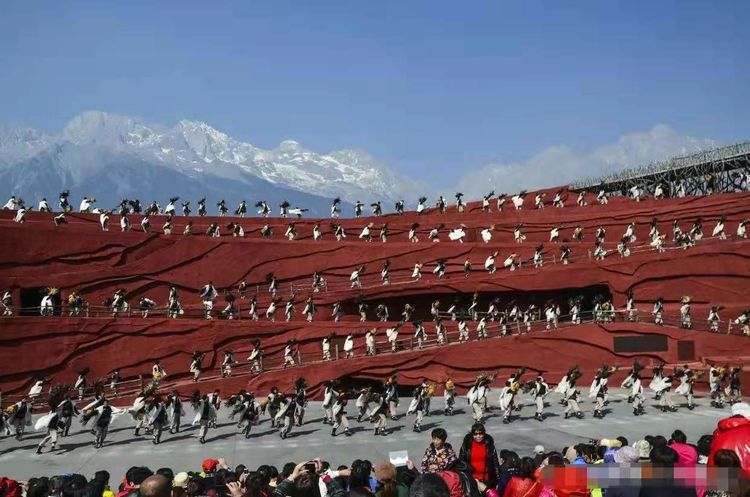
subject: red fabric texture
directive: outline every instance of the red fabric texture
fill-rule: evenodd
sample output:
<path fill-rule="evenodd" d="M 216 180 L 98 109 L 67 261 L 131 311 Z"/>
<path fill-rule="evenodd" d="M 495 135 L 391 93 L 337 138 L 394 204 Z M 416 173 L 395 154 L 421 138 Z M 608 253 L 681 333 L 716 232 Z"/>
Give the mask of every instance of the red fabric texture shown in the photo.
<path fill-rule="evenodd" d="M 488 481 L 487 466 L 486 468 L 487 448 L 484 443 L 479 443 L 475 440 L 472 440 L 471 452 L 470 453 L 471 457 L 470 464 L 474 471 L 472 476 L 476 479 L 484 481 Z"/>
<path fill-rule="evenodd" d="M 727 449 L 734 451 L 740 459 L 741 467 L 746 471 L 750 471 L 750 419 L 742 417 L 733 417 L 723 419 L 719 421 L 711 444 L 708 463 L 709 467 L 714 465 L 713 457 L 718 450 Z"/>
<path fill-rule="evenodd" d="M 543 485 L 539 482 L 533 479 L 514 476 L 510 480 L 503 494 L 503 497 L 538 497 L 543 489 Z"/>
<path fill-rule="evenodd" d="M 437 473 L 445 482 L 449 489 L 450 493 L 450 497 L 464 497 L 464 492 L 459 475 L 452 471 L 442 471 Z"/>

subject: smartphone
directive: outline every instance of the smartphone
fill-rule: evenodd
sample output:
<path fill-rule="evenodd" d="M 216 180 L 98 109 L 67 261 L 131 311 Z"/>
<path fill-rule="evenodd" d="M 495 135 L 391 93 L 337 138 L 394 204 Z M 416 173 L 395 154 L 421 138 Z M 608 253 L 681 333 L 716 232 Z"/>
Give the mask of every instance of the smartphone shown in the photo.
<path fill-rule="evenodd" d="M 395 451 L 389 452 L 389 459 L 392 464 L 397 467 L 402 466 L 406 466 L 409 459 L 407 450 L 403 450 L 399 451 Z"/>

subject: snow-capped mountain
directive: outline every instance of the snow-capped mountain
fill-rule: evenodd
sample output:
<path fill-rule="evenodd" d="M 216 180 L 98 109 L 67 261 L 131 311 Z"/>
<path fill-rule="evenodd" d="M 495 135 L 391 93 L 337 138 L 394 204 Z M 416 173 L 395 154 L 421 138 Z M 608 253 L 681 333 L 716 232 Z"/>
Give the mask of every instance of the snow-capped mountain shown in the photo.
<path fill-rule="evenodd" d="M 235 139 L 203 122 L 184 120 L 171 127 L 148 123 L 134 118 L 90 110 L 73 118 L 58 135 L 48 136 L 31 129 L 9 125 L 0 125 L 0 195 L 21 194 L 29 202 L 38 200 L 35 196 L 56 197 L 62 187 L 112 203 L 123 197 L 136 197 L 147 201 L 152 197 L 162 201 L 170 195 L 193 196 L 215 195 L 231 201 L 247 200 L 250 204 L 262 199 L 271 202 L 287 199 L 294 205 L 311 208 L 311 213 L 326 216 L 332 197 L 340 196 L 346 202 L 383 200 L 389 202 L 402 198 L 409 200 L 429 191 L 428 187 L 377 163 L 372 157 L 361 151 L 345 150 L 324 154 L 311 151 L 292 140 L 283 141 L 275 149 L 265 150 Z"/>

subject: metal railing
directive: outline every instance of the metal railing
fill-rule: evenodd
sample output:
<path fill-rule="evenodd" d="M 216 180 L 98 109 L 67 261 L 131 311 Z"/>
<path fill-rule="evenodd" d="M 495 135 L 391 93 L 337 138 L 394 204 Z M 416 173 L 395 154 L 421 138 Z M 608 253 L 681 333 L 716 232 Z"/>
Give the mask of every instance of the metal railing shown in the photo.
<path fill-rule="evenodd" d="M 311 283 L 298 283 L 299 279 L 283 283 L 289 290 L 289 295 L 313 296 L 321 292 L 348 292 L 359 294 L 364 291 L 384 287 L 378 273 L 369 273 L 360 277 L 360 285 L 353 287 L 349 281 L 342 278 L 331 282 L 328 278 L 318 292 L 314 291 Z M 66 303 L 54 307 L 51 317 L 72 317 L 101 318 L 131 317 L 143 314 L 143 309 L 129 306 L 126 310 L 116 312 L 108 306 L 85 303 L 78 314 L 71 314 L 71 307 Z M 629 246 L 630 257 L 620 257 L 616 249 L 616 244 L 605 244 L 607 254 L 602 262 L 620 261 L 640 254 L 655 253 L 658 257 L 661 253 L 647 243 Z M 417 284 L 433 272 L 428 269 L 423 273 L 420 280 L 411 277 L 412 269 L 393 270 L 389 286 Z M 248 319 L 247 315 L 243 316 L 243 307 L 239 304 L 246 299 L 238 298 L 235 302 L 235 311 L 230 316 L 222 312 L 225 306 L 215 305 L 211 312 L 212 319 L 230 319 L 239 320 Z M 541 269 L 550 265 L 564 265 L 558 254 L 542 255 L 542 265 L 536 268 L 532 259 L 523 260 L 519 258 L 515 273 L 526 267 Z M 176 318 L 204 319 L 206 315 L 205 308 L 200 304 L 182 305 L 182 312 Z M 266 306 L 272 296 L 268 291 L 264 297 L 259 285 L 254 285 L 254 292 L 246 292 L 246 297 L 256 295 L 259 318 L 263 315 L 261 304 Z M 0 316 L 0 318 L 21 317 L 32 315 L 41 315 L 41 306 L 14 307 L 12 316 Z M 570 264 L 584 262 L 600 263 L 594 257 L 592 249 L 588 248 L 585 253 L 571 254 L 568 260 Z M 728 237 L 725 241 L 718 237 L 703 237 L 696 246 L 726 242 L 744 242 L 748 239 Z M 170 313 L 167 306 L 157 306 L 148 310 L 148 317 L 167 317 Z M 446 270 L 444 279 L 452 277 L 464 277 L 463 265 L 456 262 L 457 270 Z M 684 250 L 690 250 L 683 247 L 670 246 L 662 248 L 662 253 Z M 510 270 L 499 265 L 494 274 L 504 274 Z M 483 268 L 472 271 L 470 277 L 475 274 L 486 275 L 487 271 Z M 279 306 L 277 313 L 283 315 L 283 306 Z M 304 301 L 296 301 L 297 306 L 304 306 Z M 279 282 L 279 291 L 283 288 Z M 281 295 L 281 290 L 276 295 Z"/>
<path fill-rule="evenodd" d="M 339 342 L 331 345 L 331 361 L 323 360 L 322 337 L 301 343 L 293 352 L 294 364 L 287 366 L 284 351 L 262 357 L 260 371 L 253 371 L 254 365 L 250 362 L 233 363 L 231 377 L 247 377 L 280 370 L 312 366 L 342 360 L 367 358 L 387 354 L 398 354 L 439 347 L 451 346 L 466 342 L 459 341 L 460 333 L 455 322 L 449 321 L 451 328 L 446 330 L 444 343 L 440 343 L 435 329 L 427 331 L 420 348 L 412 330 L 408 334 L 400 329 L 395 352 L 391 340 L 381 338 L 384 330 L 395 326 L 395 322 L 360 323 L 360 328 L 375 329 L 375 356 L 368 355 L 365 350 L 364 337 L 358 336 L 353 358 L 344 358 Z M 591 311 L 581 312 L 578 316 L 581 322 L 572 322 L 572 315 L 562 315 L 553 320 L 535 319 L 526 322 L 522 320 L 486 321 L 486 337 L 481 340 L 500 340 L 515 336 L 521 336 L 539 333 L 551 333 L 585 324 L 595 323 L 604 325 L 620 322 L 643 323 L 653 324 L 652 319 L 642 321 L 641 316 L 652 314 L 638 309 L 631 310 L 613 309 L 595 314 Z M 131 397 L 137 394 L 150 382 L 151 375 L 139 375 L 133 378 L 118 382 L 118 397 Z M 159 389 L 165 391 L 180 385 L 181 380 L 185 386 L 194 385 L 197 389 L 199 384 L 187 383 L 193 375 L 187 371 L 165 377 L 159 384 Z M 693 319 L 691 329 L 684 329 L 685 333 L 711 333 L 709 322 Z M 681 328 L 681 317 L 663 313 L 663 328 Z M 727 329 L 718 333 L 742 335 L 742 330 L 729 321 L 722 326 Z M 476 321 L 466 321 L 471 324 L 468 333 L 468 341 L 479 341 Z M 220 380 L 223 376 L 219 365 L 217 375 L 201 375 L 201 381 Z M 15 402 L 24 395 L 3 395 L 4 400 Z M 113 394 L 107 381 L 105 392 L 109 397 Z M 84 398 L 94 393 L 90 386 L 85 392 Z M 41 396 L 36 400 L 40 405 L 44 403 L 45 396 Z M 450 318 L 449 314 L 441 312 L 441 317 Z M 71 390 L 72 395 L 77 396 L 77 390 Z M 476 313 L 485 317 L 487 313 Z"/>
<path fill-rule="evenodd" d="M 648 176 L 658 173 L 666 172 L 713 162 L 728 160 L 740 156 L 750 154 L 750 141 L 727 146 L 704 150 L 684 156 L 678 156 L 662 161 L 657 161 L 647 165 L 623 169 L 615 173 L 596 178 L 588 178 L 571 184 L 571 189 L 575 190 L 592 188 L 604 183 L 610 183 Z"/>

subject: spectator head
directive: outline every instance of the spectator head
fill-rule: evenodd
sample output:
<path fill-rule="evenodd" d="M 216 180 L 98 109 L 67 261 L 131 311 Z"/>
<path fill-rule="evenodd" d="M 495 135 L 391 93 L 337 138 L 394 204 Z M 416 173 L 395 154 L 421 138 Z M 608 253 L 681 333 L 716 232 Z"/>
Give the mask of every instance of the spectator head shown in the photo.
<path fill-rule="evenodd" d="M 82 475 L 78 474 L 74 474 L 64 478 L 60 491 L 60 497 L 85 497 L 87 492 L 87 479 Z"/>
<path fill-rule="evenodd" d="M 710 455 L 710 447 L 713 439 L 713 435 L 704 435 L 700 437 L 697 443 L 697 449 L 699 456 L 706 458 Z"/>
<path fill-rule="evenodd" d="M 678 460 L 678 455 L 675 450 L 666 445 L 659 444 L 654 446 L 651 451 L 650 456 L 651 463 L 655 466 L 664 467 L 672 467 Z"/>
<path fill-rule="evenodd" d="M 576 458 L 580 456 L 580 454 L 575 445 L 570 447 L 567 447 L 564 451 L 564 456 L 568 463 L 572 463 Z"/>
<path fill-rule="evenodd" d="M 713 459 L 715 467 L 739 468 L 741 467 L 741 463 L 738 456 L 733 450 L 725 449 L 719 449 L 714 455 L 714 459 Z"/>
<path fill-rule="evenodd" d="M 99 470 L 101 471 L 98 471 L 94 474 L 93 481 L 101 482 L 101 483 L 105 485 L 105 486 L 109 484 L 110 478 L 110 474 L 108 471 L 104 470 Z"/>
<path fill-rule="evenodd" d="M 175 475 L 173 479 L 173 487 L 180 488 L 185 488 L 189 480 L 189 475 L 185 472 L 180 472 Z"/>
<path fill-rule="evenodd" d="M 475 442 L 483 443 L 486 438 L 486 430 L 485 426 L 481 423 L 474 423 L 471 428 L 471 433 Z"/>
<path fill-rule="evenodd" d="M 680 430 L 675 430 L 670 437 L 671 441 L 683 444 L 687 444 L 687 438 L 685 434 L 685 433 Z"/>
<path fill-rule="evenodd" d="M 530 457 L 524 457 L 520 459 L 519 471 L 520 469 L 520 476 L 524 478 L 531 479 L 533 478 L 536 467 L 535 461 Z"/>
<path fill-rule="evenodd" d="M 171 497 L 171 480 L 160 474 L 155 474 L 145 479 L 140 485 L 139 494 L 140 497 Z"/>
<path fill-rule="evenodd" d="M 156 474 L 164 476 L 171 483 L 174 479 L 174 473 L 172 469 L 170 468 L 161 468 L 157 469 Z"/>
<path fill-rule="evenodd" d="M 413 482 L 410 489 L 409 497 L 450 497 L 450 492 L 448 487 L 444 480 L 439 475 L 432 473 L 427 473 L 425 474 L 420 474 Z"/>
<path fill-rule="evenodd" d="M 320 497 L 320 489 L 318 480 L 318 476 L 314 473 L 308 472 L 303 472 L 295 481 L 295 497 Z"/>
<path fill-rule="evenodd" d="M 649 442 L 652 448 L 660 445 L 665 446 L 669 443 L 668 442 L 666 438 L 660 435 L 656 435 L 658 436 L 646 436 L 645 439 L 648 443 Z"/>
<path fill-rule="evenodd" d="M 294 470 L 296 466 L 296 463 L 292 462 L 287 462 L 283 467 L 280 476 L 283 480 L 287 478 L 291 475 Z"/>
<path fill-rule="evenodd" d="M 31 479 L 29 481 L 28 489 L 26 493 L 26 497 L 49 497 L 51 489 L 50 486 L 50 480 L 45 477 L 41 478 L 37 478 Z"/>
<path fill-rule="evenodd" d="M 534 455 L 541 455 L 545 454 L 545 450 L 544 446 L 540 445 L 536 445 L 534 448 Z"/>
<path fill-rule="evenodd" d="M 253 473 L 249 473 L 244 483 L 246 497 L 260 497 L 266 493 L 267 483 L 265 483 L 264 477 L 258 472 Z"/>
<path fill-rule="evenodd" d="M 145 479 L 153 475 L 153 472 L 148 468 L 144 466 L 134 466 L 129 469 L 126 474 L 125 479 L 128 484 L 134 488 L 138 488 Z"/>
<path fill-rule="evenodd" d="M 438 449 L 442 448 L 445 443 L 447 439 L 447 433 L 444 429 L 440 428 L 435 428 L 437 429 L 432 430 L 431 435 L 432 443 L 435 448 Z"/>
<path fill-rule="evenodd" d="M 650 456 L 651 448 L 651 444 L 646 440 L 639 440 L 634 443 L 633 447 L 635 448 L 638 453 L 640 460 L 649 460 Z"/>
<path fill-rule="evenodd" d="M 216 471 L 219 461 L 216 459 L 207 459 L 203 461 L 202 465 L 202 469 L 204 473 L 209 474 L 213 473 Z"/>
<path fill-rule="evenodd" d="M 501 464 L 503 469 L 512 469 L 510 468 L 518 469 L 520 468 L 521 460 L 517 453 L 512 451 L 508 451 L 505 456 L 502 460 Z"/>
<path fill-rule="evenodd" d="M 196 497 L 204 495 L 206 490 L 203 478 L 194 476 L 189 479 L 185 488 L 185 495 L 191 497 Z"/>
<path fill-rule="evenodd" d="M 565 458 L 561 454 L 557 453 L 552 453 L 547 457 L 546 461 L 548 466 L 559 467 L 565 467 Z"/>
<path fill-rule="evenodd" d="M 622 448 L 629 445 L 629 442 L 627 438 L 623 436 L 619 436 L 615 439 L 618 440 L 620 443 Z"/>
<path fill-rule="evenodd" d="M 355 460 L 352 464 L 350 469 L 351 473 L 349 479 L 350 488 L 365 487 L 369 487 L 369 481 L 372 470 L 372 466 L 369 461 Z"/>
<path fill-rule="evenodd" d="M 238 464 L 235 469 L 235 473 L 236 475 L 240 475 L 246 472 L 247 470 L 246 466 L 243 464 Z"/>
<path fill-rule="evenodd" d="M 633 447 L 625 445 L 614 453 L 614 462 L 618 464 L 633 464 L 639 462 L 639 455 L 637 450 Z"/>

